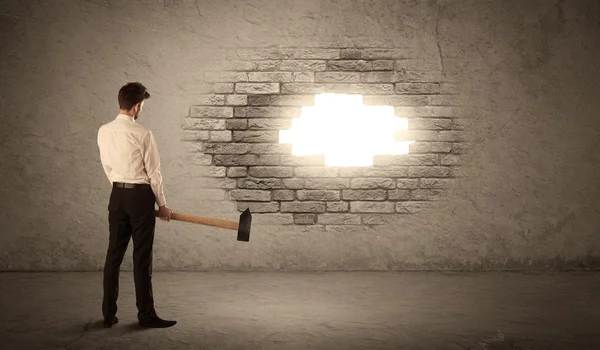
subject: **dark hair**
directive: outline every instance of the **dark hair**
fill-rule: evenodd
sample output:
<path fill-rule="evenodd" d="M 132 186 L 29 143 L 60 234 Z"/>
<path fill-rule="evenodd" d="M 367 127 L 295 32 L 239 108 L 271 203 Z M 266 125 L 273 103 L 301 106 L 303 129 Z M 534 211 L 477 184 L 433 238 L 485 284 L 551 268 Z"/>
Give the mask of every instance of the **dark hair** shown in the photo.
<path fill-rule="evenodd" d="M 118 98 L 119 105 L 121 109 L 126 110 L 130 110 L 135 105 L 150 97 L 150 94 L 146 90 L 145 86 L 138 82 L 131 82 L 121 87 L 119 91 Z"/>

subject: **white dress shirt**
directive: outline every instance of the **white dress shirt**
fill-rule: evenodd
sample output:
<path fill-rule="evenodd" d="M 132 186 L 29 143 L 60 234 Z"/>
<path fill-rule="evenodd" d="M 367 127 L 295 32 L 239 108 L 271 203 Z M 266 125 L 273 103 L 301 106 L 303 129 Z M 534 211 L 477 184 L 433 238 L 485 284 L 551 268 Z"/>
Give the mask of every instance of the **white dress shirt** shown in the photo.
<path fill-rule="evenodd" d="M 166 205 L 162 177 L 160 169 L 160 159 L 156 143 L 152 132 L 146 127 L 137 123 L 133 117 L 125 114 L 119 114 L 114 120 L 101 126 L 98 132 L 97 143 L 99 148 L 102 165 L 110 183 L 116 182 L 133 183 L 143 183 L 150 184 L 156 199 L 156 203 L 160 206 Z"/>

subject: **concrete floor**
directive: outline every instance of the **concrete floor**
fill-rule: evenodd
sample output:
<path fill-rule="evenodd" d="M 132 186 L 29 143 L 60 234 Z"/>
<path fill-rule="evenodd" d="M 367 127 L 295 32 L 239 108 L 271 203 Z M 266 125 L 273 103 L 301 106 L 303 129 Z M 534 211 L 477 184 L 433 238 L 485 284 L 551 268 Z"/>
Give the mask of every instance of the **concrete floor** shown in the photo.
<path fill-rule="evenodd" d="M 137 324 L 132 271 L 121 272 L 121 287 L 118 316 L 121 321 L 111 329 L 101 328 L 102 273 L 98 272 L 32 273 L 0 272 L 0 344 L 2 349 L 600 349 L 600 272 L 511 273 L 505 272 L 459 273 L 425 272 L 267 272 L 245 273 L 221 272 L 204 273 L 180 272 L 155 272 L 153 279 L 157 313 L 162 317 L 179 321 L 174 328 L 143 330 Z"/>

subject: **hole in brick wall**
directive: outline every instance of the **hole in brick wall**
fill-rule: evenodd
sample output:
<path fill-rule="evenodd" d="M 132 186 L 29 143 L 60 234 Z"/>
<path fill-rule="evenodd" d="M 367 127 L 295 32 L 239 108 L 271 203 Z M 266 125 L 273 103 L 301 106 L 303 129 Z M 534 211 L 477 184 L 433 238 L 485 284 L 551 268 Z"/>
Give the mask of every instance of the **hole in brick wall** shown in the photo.
<path fill-rule="evenodd" d="M 300 118 L 293 118 L 291 129 L 279 131 L 279 143 L 292 144 L 292 154 L 297 156 L 324 155 L 325 166 L 372 166 L 374 155 L 395 155 L 408 154 L 410 144 L 415 141 L 395 141 L 396 130 L 408 130 L 408 119 L 396 116 L 393 106 L 364 105 L 361 94 L 346 94 L 324 93 L 315 95 L 315 106 L 303 106 Z"/>

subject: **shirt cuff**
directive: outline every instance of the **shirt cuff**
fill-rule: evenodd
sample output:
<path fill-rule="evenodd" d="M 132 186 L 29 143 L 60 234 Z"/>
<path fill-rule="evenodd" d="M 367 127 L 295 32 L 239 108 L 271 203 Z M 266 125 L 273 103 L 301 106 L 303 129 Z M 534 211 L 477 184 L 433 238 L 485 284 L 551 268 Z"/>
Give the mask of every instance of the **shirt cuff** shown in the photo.
<path fill-rule="evenodd" d="M 156 198 L 156 203 L 157 203 L 159 207 L 166 205 L 166 200 L 164 195 L 161 196 Z"/>

